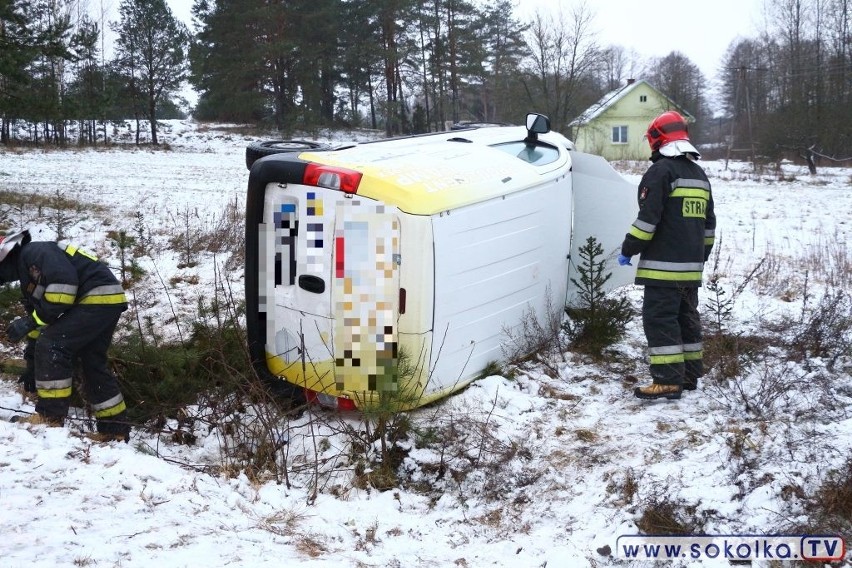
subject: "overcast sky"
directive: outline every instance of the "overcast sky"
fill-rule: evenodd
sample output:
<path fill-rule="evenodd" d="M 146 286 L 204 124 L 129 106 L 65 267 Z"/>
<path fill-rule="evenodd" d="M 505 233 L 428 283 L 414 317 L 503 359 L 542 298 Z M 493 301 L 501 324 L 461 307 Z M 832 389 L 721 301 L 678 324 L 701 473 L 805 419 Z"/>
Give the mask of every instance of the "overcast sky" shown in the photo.
<path fill-rule="evenodd" d="M 711 2 L 667 3 L 653 3 L 636 0 L 596 0 L 587 3 L 596 14 L 594 25 L 599 34 L 598 39 L 602 46 L 619 45 L 628 50 L 634 50 L 642 57 L 662 57 L 676 50 L 682 53 L 698 66 L 708 80 L 714 80 L 729 44 L 738 37 L 756 37 L 762 20 L 763 0 L 715 0 Z M 568 19 L 573 6 L 578 5 L 580 0 L 517 0 L 519 15 L 532 15 L 539 9 L 544 13 L 555 13 L 561 8 Z"/>

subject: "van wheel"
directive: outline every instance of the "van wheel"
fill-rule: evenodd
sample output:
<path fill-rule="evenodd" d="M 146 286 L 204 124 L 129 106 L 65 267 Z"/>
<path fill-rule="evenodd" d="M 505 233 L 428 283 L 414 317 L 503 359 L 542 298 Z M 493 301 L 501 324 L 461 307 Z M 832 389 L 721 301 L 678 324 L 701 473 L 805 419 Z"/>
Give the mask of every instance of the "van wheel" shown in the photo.
<path fill-rule="evenodd" d="M 329 150 L 330 146 L 320 143 L 308 141 L 296 140 L 273 140 L 271 141 L 255 142 L 246 147 L 246 165 L 249 170 L 252 165 L 257 159 L 274 154 L 300 152 L 312 150 Z"/>

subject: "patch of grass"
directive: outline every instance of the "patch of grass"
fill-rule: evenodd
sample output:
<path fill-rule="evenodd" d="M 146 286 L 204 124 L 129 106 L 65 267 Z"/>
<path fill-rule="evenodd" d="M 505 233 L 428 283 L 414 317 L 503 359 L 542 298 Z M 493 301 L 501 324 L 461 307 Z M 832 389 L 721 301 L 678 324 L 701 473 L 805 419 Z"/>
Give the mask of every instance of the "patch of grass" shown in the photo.
<path fill-rule="evenodd" d="M 491 376 L 505 376 L 505 372 L 499 362 L 495 361 L 489 361 L 486 365 L 480 372 L 477 377 L 477 379 L 485 378 Z"/>
<path fill-rule="evenodd" d="M 308 516 L 306 514 L 287 510 L 281 510 L 262 518 L 259 523 L 259 527 L 278 536 L 291 537 L 299 534 L 299 529 Z"/>
<path fill-rule="evenodd" d="M 703 360 L 706 371 L 715 371 L 717 379 L 732 379 L 743 375 L 746 368 L 761 356 L 765 354 L 773 341 L 769 338 L 753 335 L 743 335 L 713 334 L 703 338 Z"/>
<path fill-rule="evenodd" d="M 503 346 L 503 355 L 506 361 L 513 367 L 519 367 L 528 364 L 539 364 L 548 377 L 556 379 L 560 376 L 559 366 L 566 361 L 564 353 L 566 347 L 562 339 L 561 324 L 563 307 L 553 307 L 552 300 L 549 288 L 546 293 L 544 321 L 541 321 L 534 309 L 530 307 L 524 312 L 520 324 L 512 328 L 504 327 L 503 331 L 508 339 Z"/>
<path fill-rule="evenodd" d="M 847 458 L 845 464 L 839 469 L 831 471 L 826 479 L 818 489 L 813 497 L 808 502 L 808 507 L 811 511 L 811 518 L 819 524 L 825 530 L 843 531 L 847 533 L 852 529 L 852 458 Z"/>
<path fill-rule="evenodd" d="M 785 329 L 789 332 L 788 350 L 792 359 L 803 364 L 808 368 L 810 360 L 817 358 L 826 362 L 829 370 L 833 370 L 835 365 L 839 359 L 852 355 L 852 298 L 842 290 L 834 289 L 825 293 L 814 306 L 803 308 L 803 315 L 798 322 L 783 321 L 776 328 L 779 332 Z"/>
<path fill-rule="evenodd" d="M 704 525 L 695 517 L 695 507 L 688 506 L 663 496 L 654 496 L 645 503 L 641 514 L 636 524 L 642 533 L 648 535 L 688 535 L 699 534 Z"/>
<path fill-rule="evenodd" d="M 193 285 L 197 285 L 200 281 L 200 277 L 196 274 L 191 275 L 178 275 L 172 276 L 169 280 L 169 284 L 173 287 L 175 287 L 182 283 Z"/>
<path fill-rule="evenodd" d="M 48 194 L 35 194 L 4 190 L 0 190 L 0 203 L 7 208 L 33 208 L 39 211 L 43 209 L 50 208 L 77 211 L 84 209 L 91 211 L 102 212 L 107 211 L 104 206 L 93 203 L 82 203 L 76 199 L 71 199 L 64 196 L 60 193 Z"/>
<path fill-rule="evenodd" d="M 788 485 L 782 488 L 782 497 L 787 501 L 798 500 L 807 516 L 807 521 L 790 527 L 783 527 L 784 531 L 797 534 L 843 534 L 848 535 L 852 530 L 852 458 L 847 458 L 843 465 L 836 469 L 830 470 L 820 485 L 810 495 L 799 486 Z"/>
<path fill-rule="evenodd" d="M 414 435 L 415 448 L 424 448 L 439 442 L 439 432 L 437 428 L 430 426 L 422 426 L 412 425 L 412 431 Z"/>
<path fill-rule="evenodd" d="M 586 429 L 575 429 L 575 435 L 578 440 L 587 443 L 595 443 L 598 439 L 598 435 L 594 432 L 590 430 Z"/>
<path fill-rule="evenodd" d="M 630 505 L 634 501 L 639 489 L 639 484 L 634 471 L 628 468 L 622 475 L 613 475 L 607 486 L 607 492 L 612 495 L 617 495 L 622 505 Z"/>
<path fill-rule="evenodd" d="M 10 322 L 14 319 L 22 316 L 26 313 L 24 307 L 22 294 L 16 282 L 0 286 L 0 321 Z"/>

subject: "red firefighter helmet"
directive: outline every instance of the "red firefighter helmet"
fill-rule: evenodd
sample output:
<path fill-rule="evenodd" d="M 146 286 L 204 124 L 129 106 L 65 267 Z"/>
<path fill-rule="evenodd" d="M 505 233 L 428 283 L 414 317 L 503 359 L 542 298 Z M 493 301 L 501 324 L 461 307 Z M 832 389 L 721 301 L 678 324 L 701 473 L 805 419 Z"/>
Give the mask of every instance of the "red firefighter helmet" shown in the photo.
<path fill-rule="evenodd" d="M 676 140 L 689 140 L 687 125 L 682 115 L 674 111 L 666 111 L 653 120 L 649 126 L 647 133 L 647 138 L 652 150 L 657 150 L 663 145 Z"/>

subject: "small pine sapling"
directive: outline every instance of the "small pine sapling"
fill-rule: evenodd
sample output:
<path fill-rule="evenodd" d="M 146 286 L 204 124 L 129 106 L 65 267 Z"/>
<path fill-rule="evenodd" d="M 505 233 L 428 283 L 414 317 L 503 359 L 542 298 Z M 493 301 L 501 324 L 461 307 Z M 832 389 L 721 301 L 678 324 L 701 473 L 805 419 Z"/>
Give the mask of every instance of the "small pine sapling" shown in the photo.
<path fill-rule="evenodd" d="M 612 275 L 606 268 L 606 260 L 602 258 L 604 247 L 591 235 L 579 250 L 580 262 L 577 268 L 579 278 L 571 278 L 571 282 L 578 288 L 578 296 L 570 305 L 566 306 L 566 313 L 569 317 L 563 328 L 576 349 L 594 356 L 600 356 L 605 348 L 621 339 L 626 329 L 626 324 L 633 318 L 633 310 L 626 298 L 609 298 L 604 288 Z"/>

